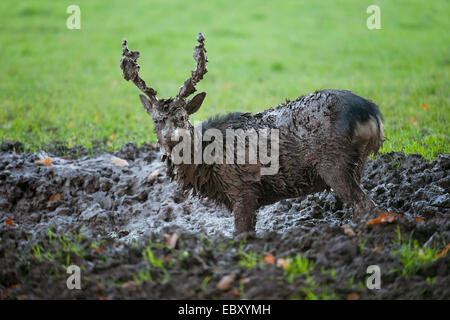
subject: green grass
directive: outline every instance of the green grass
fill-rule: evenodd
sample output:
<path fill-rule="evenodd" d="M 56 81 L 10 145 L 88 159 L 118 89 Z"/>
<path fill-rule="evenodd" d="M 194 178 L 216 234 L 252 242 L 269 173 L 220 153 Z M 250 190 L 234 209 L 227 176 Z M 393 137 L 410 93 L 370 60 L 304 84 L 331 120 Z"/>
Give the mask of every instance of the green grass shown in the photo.
<path fill-rule="evenodd" d="M 393 253 L 399 260 L 402 265 L 401 274 L 406 277 L 408 277 L 415 274 L 425 267 L 439 258 L 439 254 L 442 250 L 435 244 L 431 247 L 426 247 L 419 245 L 418 241 L 413 239 L 410 237 L 408 241 L 402 239 L 402 236 L 398 227 L 396 231 L 398 238 L 396 244 L 398 245 L 398 249 L 394 250 Z"/>
<path fill-rule="evenodd" d="M 383 153 L 395 150 L 420 153 L 430 160 L 439 152 L 449 153 L 449 128 L 447 121 L 449 110 L 450 23 L 448 19 L 450 4 L 447 0 L 427 1 L 311 1 L 258 1 L 254 0 L 232 1 L 150 1 L 137 0 L 130 3 L 116 0 L 108 1 L 81 0 L 77 2 L 81 9 L 81 30 L 66 29 L 67 7 L 74 1 L 20 1 L 2 0 L 0 4 L 0 136 L 2 140 L 21 140 L 27 149 L 33 150 L 55 140 L 61 140 L 69 145 L 80 144 L 91 148 L 94 139 L 103 141 L 114 134 L 109 148 L 116 148 L 125 141 L 155 141 L 151 120 L 140 105 L 137 88 L 123 80 L 119 66 L 121 38 L 127 37 L 131 49 L 142 51 L 140 61 L 143 78 L 158 90 L 159 97 L 173 96 L 194 66 L 192 54 L 196 34 L 199 30 L 205 34 L 209 60 L 209 72 L 197 88 L 208 93 L 204 106 L 191 120 L 203 120 L 215 114 L 236 111 L 257 112 L 291 98 L 322 88 L 349 89 L 376 102 L 380 107 L 385 118 L 386 133 L 389 139 L 382 148 Z M 382 30 L 366 29 L 366 7 L 376 3 L 381 7 Z M 417 126 L 410 122 L 409 118 L 417 119 Z M 423 102 L 431 107 L 427 110 L 422 108 Z"/>

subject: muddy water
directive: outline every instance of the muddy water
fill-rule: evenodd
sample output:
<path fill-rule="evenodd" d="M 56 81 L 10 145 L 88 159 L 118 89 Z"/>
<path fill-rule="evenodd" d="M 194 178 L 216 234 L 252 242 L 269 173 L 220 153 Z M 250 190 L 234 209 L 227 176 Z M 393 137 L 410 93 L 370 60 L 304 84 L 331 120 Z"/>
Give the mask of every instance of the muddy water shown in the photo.
<path fill-rule="evenodd" d="M 148 144 L 139 149 L 132 142 L 124 145 L 116 152 L 83 157 L 79 159 L 66 159 L 43 152 L 32 154 L 14 154 L 10 152 L 0 152 L 0 208 L 3 221 L 12 216 L 16 224 L 24 229 L 36 232 L 43 231 L 54 225 L 61 231 L 85 226 L 84 231 L 90 237 L 107 237 L 128 241 L 153 233 L 158 233 L 168 226 L 177 226 L 193 233 L 221 236 L 233 236 L 233 216 L 224 208 L 189 196 L 185 198 L 179 193 L 175 182 L 171 182 L 166 175 L 159 151 Z M 388 210 L 425 218 L 433 217 L 437 213 L 449 214 L 450 205 L 450 178 L 448 174 L 450 166 L 450 155 L 441 155 L 436 162 L 427 163 L 419 155 L 384 154 L 368 164 L 362 183 L 371 198 L 379 205 Z M 288 230 L 310 228 L 319 222 L 341 225 L 351 222 L 350 209 L 341 204 L 332 192 L 322 192 L 303 199 L 286 200 L 258 210 L 257 233 L 272 231 L 283 233 Z M 126 160 L 129 165 L 121 168 L 110 161 L 113 156 Z M 51 158 L 52 166 L 39 166 L 34 162 L 47 157 Z M 60 199 L 51 202 L 51 196 L 61 194 Z M 153 172 L 155 178 L 147 179 Z"/>

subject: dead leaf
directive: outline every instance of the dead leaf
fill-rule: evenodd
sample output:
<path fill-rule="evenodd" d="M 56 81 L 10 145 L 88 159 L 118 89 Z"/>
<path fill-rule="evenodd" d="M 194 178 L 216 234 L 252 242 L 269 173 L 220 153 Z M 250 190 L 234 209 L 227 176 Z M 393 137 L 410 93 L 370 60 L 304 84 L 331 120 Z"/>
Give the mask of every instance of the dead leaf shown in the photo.
<path fill-rule="evenodd" d="M 372 252 L 378 251 L 382 251 L 383 247 L 384 246 L 379 245 L 378 246 L 370 249 Z"/>
<path fill-rule="evenodd" d="M 47 203 L 47 205 L 51 204 L 51 203 L 60 199 L 61 199 L 62 195 L 59 193 L 51 195 L 49 199 L 46 203 Z"/>
<path fill-rule="evenodd" d="M 423 102 L 422 107 L 424 110 L 429 110 L 430 108 L 431 107 L 426 104 L 424 103 Z"/>
<path fill-rule="evenodd" d="M 8 226 L 13 227 L 14 225 L 11 215 L 5 222 Z"/>
<path fill-rule="evenodd" d="M 419 258 L 423 258 L 424 257 L 424 253 L 422 249 L 419 249 L 418 252 L 418 256 Z"/>
<path fill-rule="evenodd" d="M 109 300 L 109 298 L 104 296 L 100 296 L 102 295 L 98 296 L 98 300 Z"/>
<path fill-rule="evenodd" d="M 411 117 L 407 119 L 415 126 L 419 125 L 418 124 L 417 120 L 415 118 Z"/>
<path fill-rule="evenodd" d="M 343 227 L 344 231 L 345 234 L 350 237 L 355 237 L 356 235 L 356 234 L 352 228 L 348 225 L 344 225 Z"/>
<path fill-rule="evenodd" d="M 169 261 L 171 258 L 171 256 L 169 255 L 165 255 L 167 256 L 163 257 L 162 261 L 165 262 L 165 261 Z"/>
<path fill-rule="evenodd" d="M 440 258 L 446 255 L 450 248 L 450 242 L 437 256 L 437 258 Z"/>
<path fill-rule="evenodd" d="M 290 267 L 290 263 L 289 260 L 280 258 L 278 258 L 277 261 L 277 267 L 281 267 L 284 269 L 282 270 L 286 270 Z"/>
<path fill-rule="evenodd" d="M 104 253 L 104 249 L 105 250 L 103 246 L 100 246 L 96 248 L 98 252 L 102 253 L 103 251 Z"/>
<path fill-rule="evenodd" d="M 424 223 L 424 219 L 417 217 L 416 216 L 415 220 L 420 223 Z"/>
<path fill-rule="evenodd" d="M 34 163 L 34 164 L 39 165 L 51 166 L 52 165 L 51 161 L 49 157 L 46 158 L 42 160 L 36 160 Z"/>
<path fill-rule="evenodd" d="M 67 157 L 66 155 L 62 155 L 64 156 L 60 156 L 62 157 L 60 158 L 64 160 L 68 158 Z"/>
<path fill-rule="evenodd" d="M 366 223 L 366 227 L 369 227 L 370 225 L 374 225 L 390 223 L 394 221 L 400 216 L 393 212 L 389 212 L 391 213 L 383 213 L 378 215 L 377 218 L 368 220 Z"/>
<path fill-rule="evenodd" d="M 11 290 L 12 290 L 20 288 L 21 284 L 19 283 L 15 283 L 17 284 L 12 285 L 8 287 L 7 287 L 1 291 L 0 292 L 0 298 L 8 297 L 10 289 Z"/>
<path fill-rule="evenodd" d="M 137 286 L 134 280 L 130 280 L 126 282 L 121 285 L 121 288 L 127 290 L 131 291 L 135 290 Z"/>
<path fill-rule="evenodd" d="M 248 282 L 250 279 L 248 278 L 241 278 L 239 281 L 240 284 L 244 284 Z"/>
<path fill-rule="evenodd" d="M 227 275 L 222 278 L 217 285 L 217 287 L 219 290 L 226 291 L 230 288 L 231 283 L 235 280 L 235 275 Z"/>
<path fill-rule="evenodd" d="M 359 294 L 357 293 L 349 293 L 346 298 L 346 300 L 358 300 L 359 298 Z"/>
<path fill-rule="evenodd" d="M 157 169 L 151 173 L 148 177 L 147 179 L 148 181 L 152 181 L 160 174 L 160 170 L 158 169 Z"/>
<path fill-rule="evenodd" d="M 237 297 L 240 297 L 241 295 L 241 293 L 238 288 L 234 287 L 236 288 L 233 288 L 230 292 L 229 291 L 230 295 Z"/>
<path fill-rule="evenodd" d="M 111 158 L 111 163 L 116 166 L 120 167 L 124 167 L 129 166 L 129 163 L 125 160 L 114 156 L 112 157 Z"/>
<path fill-rule="evenodd" d="M 109 137 L 108 135 L 108 139 L 111 141 L 113 141 L 115 139 L 115 135 L 113 134 L 112 133 Z"/>
<path fill-rule="evenodd" d="M 275 258 L 272 253 L 268 253 L 264 256 L 263 260 L 268 264 L 274 264 L 275 260 Z"/>
<path fill-rule="evenodd" d="M 177 233 L 173 233 L 173 234 L 169 236 L 166 242 L 166 244 L 169 248 L 174 249 L 176 246 L 177 241 L 179 236 L 178 235 Z"/>

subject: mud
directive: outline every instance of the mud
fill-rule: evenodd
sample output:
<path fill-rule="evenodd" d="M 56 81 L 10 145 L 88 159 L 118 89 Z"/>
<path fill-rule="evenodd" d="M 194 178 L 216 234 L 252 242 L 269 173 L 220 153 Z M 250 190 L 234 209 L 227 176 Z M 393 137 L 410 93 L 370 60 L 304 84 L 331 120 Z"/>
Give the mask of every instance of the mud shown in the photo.
<path fill-rule="evenodd" d="M 56 298 L 123 299 L 127 298 L 166 299 L 178 298 L 227 299 L 341 298 L 450 299 L 449 254 L 422 265 L 407 276 L 401 273 L 405 266 L 396 252 L 399 248 L 398 231 L 404 240 L 415 240 L 422 249 L 429 247 L 441 252 L 450 241 L 450 175 L 450 154 L 439 155 L 435 161 L 427 162 L 420 155 L 399 153 L 381 154 L 368 163 L 361 183 L 375 203 L 390 212 L 400 213 L 393 222 L 367 227 L 363 221 L 357 224 L 351 221 L 350 208 L 340 202 L 332 192 L 322 192 L 300 199 L 285 200 L 258 210 L 256 233 L 233 237 L 233 216 L 226 209 L 192 197 L 184 197 L 168 178 L 156 146 L 145 144 L 139 148 L 133 143 L 126 143 L 116 152 L 73 157 L 86 154 L 85 150 L 63 150 L 57 146 L 35 153 L 24 153 L 21 143 L 4 143 L 0 149 L 0 298 L 20 298 L 27 299 Z M 55 234 L 73 234 L 80 232 L 83 237 L 79 244 L 85 254 L 68 253 L 71 263 L 82 265 L 83 290 L 67 290 L 63 260 L 36 259 L 33 249 L 37 245 L 55 253 L 59 244 L 49 238 L 49 229 Z M 311 277 L 297 276 L 290 282 L 283 267 L 277 266 L 277 258 L 295 257 L 299 253 L 317 266 L 310 273 Z M 151 280 L 139 282 L 135 277 L 149 266 L 141 252 L 150 245 L 156 258 L 164 258 L 164 268 L 151 268 Z M 368 265 L 378 265 L 382 272 L 381 290 L 369 290 L 365 285 Z M 221 290 L 215 286 L 224 275 L 236 276 L 229 289 Z M 242 258 L 249 253 L 258 254 L 257 265 L 252 267 L 241 265 Z M 179 236 L 175 250 L 162 245 L 173 232 Z M 110 161 L 112 156 L 126 160 L 130 165 L 121 168 Z M 49 156 L 52 166 L 41 166 L 34 163 Z M 275 257 L 274 264 L 259 261 L 269 253 Z M 344 225 L 348 225 L 355 234 L 345 233 Z M 101 250 L 90 244 L 101 241 Z"/>

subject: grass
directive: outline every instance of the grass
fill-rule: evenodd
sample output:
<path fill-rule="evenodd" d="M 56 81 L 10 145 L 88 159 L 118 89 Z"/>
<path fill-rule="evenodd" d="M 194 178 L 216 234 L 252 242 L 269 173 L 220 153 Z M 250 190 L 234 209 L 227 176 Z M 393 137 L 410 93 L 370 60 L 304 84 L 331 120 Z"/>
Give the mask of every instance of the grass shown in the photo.
<path fill-rule="evenodd" d="M 0 140 L 21 140 L 27 149 L 34 150 L 58 139 L 71 147 L 77 143 L 90 148 L 95 140 L 105 142 L 111 150 L 126 142 L 156 141 L 151 120 L 140 105 L 137 88 L 122 79 L 119 63 L 121 38 L 128 38 L 130 48 L 141 51 L 142 76 L 157 89 L 160 97 L 173 96 L 194 66 L 192 55 L 196 32 L 201 31 L 205 34 L 209 60 L 209 72 L 197 88 L 208 93 L 204 106 L 193 117 L 193 121 L 203 120 L 215 114 L 236 111 L 256 112 L 309 92 L 323 88 L 349 89 L 376 102 L 380 107 L 385 118 L 386 133 L 389 139 L 383 146 L 382 152 L 397 150 L 420 153 L 430 160 L 439 152 L 448 153 L 449 77 L 449 2 L 444 0 L 426 2 L 415 0 L 397 2 L 391 1 L 289 1 L 265 2 L 250 0 L 236 2 L 224 1 L 135 1 L 131 4 L 121 1 L 78 1 L 81 11 L 81 30 L 66 29 L 67 8 L 74 1 L 21 1 L 4 0 L 0 2 L 0 55 L 2 62 L 0 80 Z M 366 7 L 376 3 L 381 7 L 382 30 L 368 30 L 366 26 Z M 429 108 L 422 108 L 424 102 Z"/>
<path fill-rule="evenodd" d="M 54 225 L 48 229 L 48 243 L 44 245 L 43 243 L 37 243 L 32 247 L 32 251 L 30 253 L 38 262 L 47 261 L 51 263 L 57 262 L 65 270 L 72 262 L 73 258 L 77 257 L 82 259 L 86 258 L 87 250 L 92 249 L 96 250 L 100 253 L 103 249 L 101 245 L 105 241 L 103 240 L 98 241 L 88 244 L 86 238 L 82 233 L 83 227 L 74 232 L 69 232 L 62 234 L 54 230 Z M 106 262 L 106 256 L 102 256 L 104 262 Z"/>
<path fill-rule="evenodd" d="M 393 253 L 400 261 L 402 265 L 401 274 L 407 278 L 412 275 L 417 274 L 421 269 L 425 267 L 439 258 L 439 253 L 442 251 L 436 246 L 428 247 L 420 246 L 418 241 L 414 240 L 410 237 L 408 241 L 403 240 L 400 231 L 398 227 L 396 231 L 398 238 L 396 242 L 398 249 L 394 250 Z"/>

